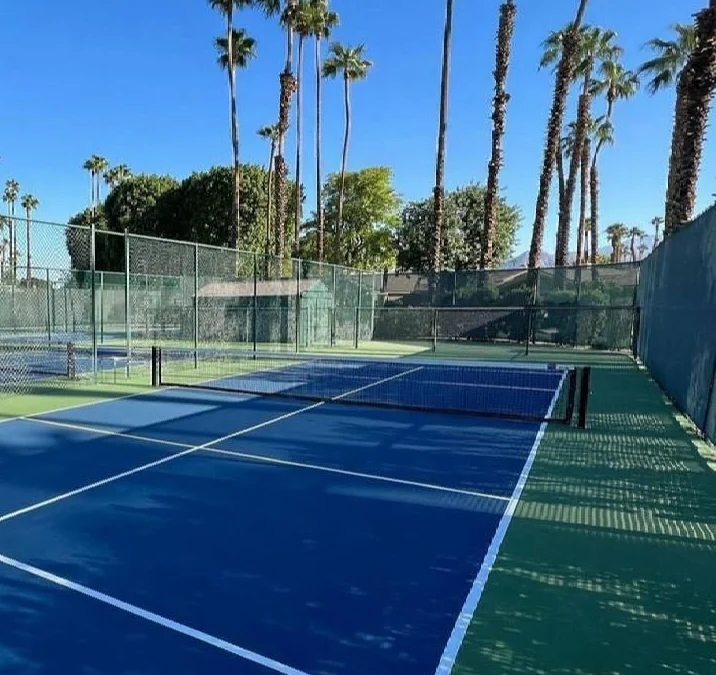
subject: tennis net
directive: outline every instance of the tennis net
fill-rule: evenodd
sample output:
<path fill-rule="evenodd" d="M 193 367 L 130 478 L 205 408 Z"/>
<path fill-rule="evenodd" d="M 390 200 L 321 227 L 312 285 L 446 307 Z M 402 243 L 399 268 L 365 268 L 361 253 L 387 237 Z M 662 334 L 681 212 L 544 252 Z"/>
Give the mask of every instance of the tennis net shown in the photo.
<path fill-rule="evenodd" d="M 321 401 L 536 421 L 554 421 L 568 424 L 573 422 L 575 405 L 586 410 L 586 400 L 577 402 L 577 395 L 586 396 L 589 387 L 581 388 L 577 369 L 541 364 L 508 364 L 329 357 L 279 353 L 257 353 L 232 350 L 206 350 L 154 348 L 152 375 L 155 386 L 189 387 L 265 396 L 278 396 L 310 401 Z"/>

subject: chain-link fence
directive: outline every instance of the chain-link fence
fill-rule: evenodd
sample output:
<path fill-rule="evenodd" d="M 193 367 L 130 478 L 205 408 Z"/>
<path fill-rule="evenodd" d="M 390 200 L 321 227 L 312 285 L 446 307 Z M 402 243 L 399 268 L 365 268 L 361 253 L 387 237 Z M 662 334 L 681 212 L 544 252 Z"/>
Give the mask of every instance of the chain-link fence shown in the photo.
<path fill-rule="evenodd" d="M 540 344 L 613 350 L 630 348 L 634 332 L 633 302 L 639 266 L 630 264 L 578 268 L 444 272 L 436 275 L 362 271 L 345 267 L 83 227 L 17 220 L 13 220 L 13 246 L 0 245 L 0 345 L 6 345 L 6 371 L 19 379 L 32 357 L 45 357 L 49 349 L 62 374 L 99 376 L 110 370 L 113 378 L 146 369 L 148 351 L 152 344 L 196 348 L 216 345 L 252 351 L 277 350 L 287 351 L 370 348 L 409 342 L 427 343 L 434 348 L 443 342 Z M 24 345 L 27 363 L 21 359 L 18 345 Z M 66 368 L 69 349 L 73 368 Z"/>
<path fill-rule="evenodd" d="M 716 404 L 714 393 L 716 386 L 716 208 L 711 208 L 685 227 L 668 237 L 644 262 L 639 286 L 640 326 L 638 345 L 638 354 L 653 376 L 681 410 L 685 412 L 710 440 L 716 441 Z"/>

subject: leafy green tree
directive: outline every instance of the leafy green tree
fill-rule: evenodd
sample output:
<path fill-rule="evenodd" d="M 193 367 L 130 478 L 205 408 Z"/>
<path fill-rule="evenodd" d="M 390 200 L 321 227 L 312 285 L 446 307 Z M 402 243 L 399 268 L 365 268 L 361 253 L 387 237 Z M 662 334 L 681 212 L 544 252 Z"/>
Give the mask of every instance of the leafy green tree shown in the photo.
<path fill-rule="evenodd" d="M 354 172 L 346 172 L 343 179 L 340 174 L 330 174 L 323 189 L 323 204 L 326 226 L 325 240 L 326 248 L 326 261 L 367 269 L 375 269 L 381 267 L 392 267 L 395 263 L 395 229 L 400 221 L 400 199 L 392 184 L 392 171 L 386 167 L 373 167 Z M 316 255 L 318 246 L 317 220 L 314 212 L 313 218 L 304 225 L 305 236 L 302 246 L 307 258 L 312 258 Z M 339 220 L 341 194 L 343 194 L 343 220 Z"/>
<path fill-rule="evenodd" d="M 170 176 L 164 176 L 148 174 L 141 174 L 127 179 L 115 187 L 105 201 L 104 208 L 107 225 L 107 229 L 114 232 L 122 232 L 126 229 L 131 233 L 158 236 L 171 236 L 170 225 L 161 221 L 157 207 L 157 203 L 163 198 L 166 193 L 176 189 L 178 185 L 177 181 Z"/>
<path fill-rule="evenodd" d="M 481 240 L 479 236 L 484 222 L 486 188 L 476 184 L 471 184 L 446 194 L 444 224 L 441 247 L 444 253 L 444 268 L 457 270 L 474 269 L 474 261 L 481 258 Z M 398 251 L 397 262 L 399 268 L 419 272 L 426 272 L 432 269 L 430 257 L 434 207 L 432 198 L 421 201 L 411 202 L 403 210 L 401 223 L 396 232 Z M 502 198 L 498 198 L 496 205 L 495 229 L 493 241 L 492 262 L 496 267 L 509 258 L 512 253 L 517 230 L 521 217 L 519 209 L 510 205 Z"/>
<path fill-rule="evenodd" d="M 95 268 L 101 271 L 107 271 L 124 272 L 124 264 L 125 244 L 123 238 L 115 236 L 106 236 L 102 234 L 108 231 L 104 205 L 100 204 L 94 212 L 90 206 L 69 219 L 70 225 L 82 226 L 75 228 L 70 227 L 65 230 L 65 243 L 70 257 L 72 269 L 78 271 L 90 271 L 90 234 L 88 230 L 94 222 L 96 231 Z"/>

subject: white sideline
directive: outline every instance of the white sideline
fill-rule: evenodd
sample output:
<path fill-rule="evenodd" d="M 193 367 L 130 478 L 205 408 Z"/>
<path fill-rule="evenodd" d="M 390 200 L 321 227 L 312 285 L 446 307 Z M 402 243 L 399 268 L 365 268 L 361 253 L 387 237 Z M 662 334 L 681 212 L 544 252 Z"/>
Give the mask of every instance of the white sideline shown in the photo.
<path fill-rule="evenodd" d="M 262 655 L 165 617 L 116 598 L 41 569 L 0 554 L 0 563 L 44 580 L 48 582 L 83 595 L 126 612 L 133 615 L 184 635 L 188 637 L 265 667 L 283 675 L 309 675 L 304 672 Z"/>
<path fill-rule="evenodd" d="M 450 675 L 454 666 L 464 639 L 485 587 L 489 575 L 496 560 L 499 550 L 518 504 L 536 455 L 538 449 L 549 422 L 543 421 L 540 426 L 527 459 L 510 498 L 509 503 L 500 521 L 484 559 L 456 620 L 452 631 L 435 671 L 435 675 Z M 550 419 L 569 371 L 565 371 L 553 396 L 545 417 Z"/>

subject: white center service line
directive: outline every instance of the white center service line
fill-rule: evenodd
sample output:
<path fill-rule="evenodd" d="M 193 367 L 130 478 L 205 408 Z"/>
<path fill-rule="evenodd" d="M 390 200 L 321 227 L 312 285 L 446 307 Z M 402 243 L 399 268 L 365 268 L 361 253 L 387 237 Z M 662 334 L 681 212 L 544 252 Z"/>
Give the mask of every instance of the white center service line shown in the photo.
<path fill-rule="evenodd" d="M 168 456 L 113 475 L 106 478 L 83 486 L 9 513 L 0 516 L 0 523 L 37 510 L 75 496 L 167 463 L 202 450 L 206 450 L 225 441 L 244 435 L 325 405 L 327 401 L 321 401 L 237 431 L 199 445 L 190 446 L 183 450 Z M 412 373 L 422 369 L 422 367 L 417 367 L 380 380 L 373 383 L 338 395 L 329 400 L 336 401 L 356 393 Z M 117 432 L 111 432 L 111 435 L 121 435 Z"/>
<path fill-rule="evenodd" d="M 39 578 L 56 585 L 83 595 L 179 633 L 191 638 L 285 675 L 308 675 L 303 671 L 293 668 L 280 662 L 206 633 L 103 593 L 74 582 L 49 572 L 0 554 L 0 563 Z"/>

